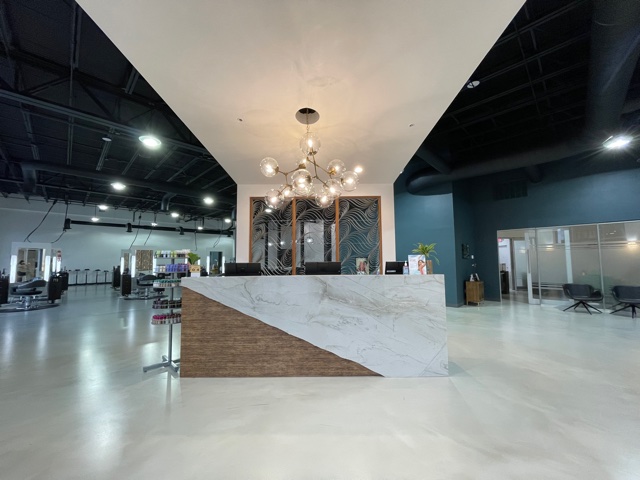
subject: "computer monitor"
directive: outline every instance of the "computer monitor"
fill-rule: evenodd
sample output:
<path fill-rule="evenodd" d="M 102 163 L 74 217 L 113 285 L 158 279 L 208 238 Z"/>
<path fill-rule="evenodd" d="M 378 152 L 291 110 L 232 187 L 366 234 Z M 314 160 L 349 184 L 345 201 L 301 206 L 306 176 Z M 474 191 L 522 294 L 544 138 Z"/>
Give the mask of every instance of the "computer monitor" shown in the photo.
<path fill-rule="evenodd" d="M 261 275 L 261 263 L 225 263 L 225 276 L 257 276 Z"/>
<path fill-rule="evenodd" d="M 304 266 L 305 268 L 305 275 L 341 275 L 341 262 L 305 262 Z"/>
<path fill-rule="evenodd" d="M 405 262 L 399 261 L 388 261 L 386 262 L 385 263 L 385 275 L 390 275 L 397 274 L 402 275 L 403 273 L 403 268 L 405 264 Z"/>

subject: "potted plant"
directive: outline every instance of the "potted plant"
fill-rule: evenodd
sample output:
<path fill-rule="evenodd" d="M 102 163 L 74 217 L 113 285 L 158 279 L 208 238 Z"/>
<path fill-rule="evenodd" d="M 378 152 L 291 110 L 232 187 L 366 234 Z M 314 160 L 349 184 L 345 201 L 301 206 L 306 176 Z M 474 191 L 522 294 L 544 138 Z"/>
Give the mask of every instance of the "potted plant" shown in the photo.
<path fill-rule="evenodd" d="M 198 273 L 202 270 L 201 269 L 199 265 L 196 265 L 197 261 L 201 258 L 198 254 L 191 252 L 190 251 L 187 255 L 189 266 L 190 266 L 189 271 L 192 273 Z"/>
<path fill-rule="evenodd" d="M 433 274 L 433 264 L 432 259 L 436 261 L 439 265 L 439 261 L 437 257 L 437 253 L 435 250 L 436 243 L 428 244 L 424 244 L 420 242 L 415 246 L 417 247 L 411 251 L 414 253 L 422 254 L 425 258 L 427 274 Z"/>

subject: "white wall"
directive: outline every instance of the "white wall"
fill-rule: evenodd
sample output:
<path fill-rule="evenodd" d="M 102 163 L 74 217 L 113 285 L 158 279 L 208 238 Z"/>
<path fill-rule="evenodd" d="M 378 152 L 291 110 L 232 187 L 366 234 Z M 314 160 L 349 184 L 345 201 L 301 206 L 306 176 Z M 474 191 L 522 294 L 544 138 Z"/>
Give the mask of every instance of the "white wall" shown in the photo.
<path fill-rule="evenodd" d="M 127 210 L 111 210 L 97 213 L 103 222 L 124 224 L 128 222 L 133 223 L 133 233 L 126 233 L 125 228 L 103 227 L 96 225 L 74 225 L 51 247 L 63 250 L 62 266 L 68 269 L 110 269 L 119 264 L 121 250 L 130 248 L 136 234 L 137 215 L 134 223 L 133 213 Z M 51 204 L 34 199 L 29 202 L 22 199 L 9 198 L 0 200 L 0 269 L 5 268 L 9 271 L 11 247 L 11 242 L 24 242 L 26 237 L 41 221 Z M 153 231 L 147 241 L 149 231 L 141 229 L 133 247 L 143 245 L 146 240 L 148 249 L 163 249 L 168 250 L 189 249 L 198 253 L 203 259 L 201 264 L 205 265 L 205 259 L 209 251 L 222 251 L 227 260 L 234 257 L 234 239 L 223 235 L 197 234 L 197 251 L 195 247 L 195 233 L 185 233 L 184 237 L 175 232 Z M 61 234 L 64 221 L 65 205 L 59 202 L 53 208 L 43 223 L 30 238 L 31 242 L 52 243 Z M 94 214 L 94 208 L 71 205 L 67 216 L 73 220 L 89 221 Z M 160 226 L 195 228 L 195 223 L 178 223 L 167 215 L 159 214 L 157 220 Z M 228 225 L 212 220 L 207 220 L 204 228 L 226 228 Z M 153 213 L 142 213 L 142 225 L 149 225 L 153 218 Z"/>
<path fill-rule="evenodd" d="M 356 190 L 345 196 L 381 196 L 382 247 L 382 261 L 395 258 L 395 225 L 393 184 L 360 184 Z M 249 253 L 250 221 L 251 212 L 250 203 L 250 197 L 264 197 L 267 191 L 272 188 L 279 188 L 279 185 L 237 185 L 237 231 L 236 256 L 238 262 L 247 262 L 251 259 Z"/>

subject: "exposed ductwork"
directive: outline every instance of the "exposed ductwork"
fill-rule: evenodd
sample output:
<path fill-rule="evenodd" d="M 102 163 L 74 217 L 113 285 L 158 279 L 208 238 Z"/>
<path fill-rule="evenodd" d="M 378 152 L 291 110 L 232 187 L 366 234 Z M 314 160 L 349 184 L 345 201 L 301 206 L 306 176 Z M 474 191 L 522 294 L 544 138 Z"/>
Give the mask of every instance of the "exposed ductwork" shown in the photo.
<path fill-rule="evenodd" d="M 163 196 L 163 197 L 161 201 L 160 211 L 162 212 L 166 212 L 169 210 L 169 206 L 170 200 L 177 194 L 173 193 L 168 193 Z"/>
<path fill-rule="evenodd" d="M 429 194 L 428 188 L 442 183 L 459 180 L 521 168 L 525 168 L 559 160 L 599 148 L 602 142 L 610 135 L 616 132 L 625 105 L 625 101 L 632 75 L 640 57 L 640 2 L 621 0 L 593 0 L 593 16 L 591 34 L 591 57 L 589 67 L 588 90 L 585 129 L 582 135 L 555 145 L 493 159 L 481 163 L 466 165 L 446 172 L 448 165 L 425 147 L 421 147 L 416 154 L 433 167 L 419 171 L 409 177 L 406 184 L 408 192 L 414 194 Z M 439 172 L 434 174 L 433 169 Z"/>
<path fill-rule="evenodd" d="M 36 171 L 42 171 L 103 181 L 115 181 L 119 179 L 115 178 L 111 178 L 104 173 L 93 170 L 86 170 L 75 167 L 63 165 L 32 161 L 19 162 L 22 169 L 25 191 L 27 187 L 29 179 L 34 179 Z M 165 193 L 165 199 L 169 194 L 170 196 L 166 201 L 168 206 L 168 200 L 177 195 L 193 198 L 200 198 L 205 196 L 206 192 L 185 188 L 169 183 L 159 183 L 136 179 L 128 178 L 120 180 L 125 184 L 131 186 L 150 189 L 156 191 Z M 235 205 L 235 200 L 217 195 L 209 195 L 215 198 L 216 202 L 220 204 Z"/>

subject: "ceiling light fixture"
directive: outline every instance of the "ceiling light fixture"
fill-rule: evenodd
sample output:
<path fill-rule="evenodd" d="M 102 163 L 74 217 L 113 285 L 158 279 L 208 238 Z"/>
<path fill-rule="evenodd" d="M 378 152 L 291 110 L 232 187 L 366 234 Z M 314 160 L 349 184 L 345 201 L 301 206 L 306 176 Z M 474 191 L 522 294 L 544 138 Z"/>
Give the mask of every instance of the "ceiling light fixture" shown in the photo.
<path fill-rule="evenodd" d="M 111 137 L 105 135 L 105 136 L 102 137 L 102 140 L 106 142 L 110 142 L 112 141 Z"/>
<path fill-rule="evenodd" d="M 100 204 L 99 206 L 98 204 L 98 209 L 101 211 L 107 211 L 109 207 L 109 206 L 104 204 Z"/>
<path fill-rule="evenodd" d="M 153 149 L 159 148 L 162 143 L 161 140 L 156 137 L 152 135 L 143 135 L 139 137 L 139 139 L 143 144 L 144 146 L 148 148 Z"/>
<path fill-rule="evenodd" d="M 197 230 L 199 231 L 201 231 L 205 228 L 202 226 L 197 226 Z"/>
<path fill-rule="evenodd" d="M 263 211 L 266 213 L 272 213 L 273 210 L 271 208 L 267 208 Z"/>
<path fill-rule="evenodd" d="M 207 205 L 212 205 L 214 203 L 214 199 L 210 197 L 205 197 L 203 200 L 203 202 Z"/>
<path fill-rule="evenodd" d="M 120 191 L 125 189 L 126 187 L 127 186 L 120 182 L 114 182 L 110 184 L 114 189 Z"/>
<path fill-rule="evenodd" d="M 354 168 L 354 172 L 358 174 L 362 173 L 364 169 L 363 168 L 363 167 L 358 165 Z"/>
<path fill-rule="evenodd" d="M 231 223 L 231 219 L 229 218 L 225 218 L 224 221 L 226 223 Z"/>
<path fill-rule="evenodd" d="M 95 217 L 95 216 L 91 218 L 91 221 L 93 222 L 97 222 L 101 219 L 99 217 Z"/>
<path fill-rule="evenodd" d="M 328 207 L 345 191 L 354 191 L 359 181 L 358 174 L 353 171 L 347 171 L 345 165 L 341 160 L 335 159 L 328 163 L 326 169 L 319 165 L 315 157 L 321 145 L 317 136 L 310 130 L 309 125 L 318 122 L 319 114 L 311 108 L 302 108 L 295 114 L 299 122 L 306 125 L 306 132 L 300 141 L 300 147 L 304 156 L 293 170 L 287 171 L 281 171 L 277 161 L 271 157 L 264 158 L 260 164 L 261 173 L 270 179 L 279 173 L 285 176 L 285 183 L 278 189 L 270 189 L 265 196 L 265 203 L 272 208 L 279 208 L 284 205 L 296 195 L 309 198 L 314 198 L 317 205 L 321 207 Z M 329 178 L 324 179 L 320 178 L 321 172 Z"/>
<path fill-rule="evenodd" d="M 172 218 L 178 218 L 180 214 L 177 212 L 171 212 L 171 214 L 170 214 Z"/>
<path fill-rule="evenodd" d="M 98 216 L 97 218 L 97 207 L 94 207 L 94 215 L 91 219 L 92 222 L 98 222 L 100 220 Z"/>
<path fill-rule="evenodd" d="M 481 81 L 475 80 L 474 80 L 467 83 L 466 88 L 471 89 L 473 89 L 479 86 L 480 82 Z"/>
<path fill-rule="evenodd" d="M 631 143 L 632 139 L 631 137 L 624 135 L 618 135 L 616 136 L 611 136 L 603 142 L 603 146 L 608 149 L 620 149 L 625 147 Z"/>
<path fill-rule="evenodd" d="M 155 222 L 151 222 L 151 226 L 153 227 L 157 227 L 158 225 L 159 224 Z"/>

